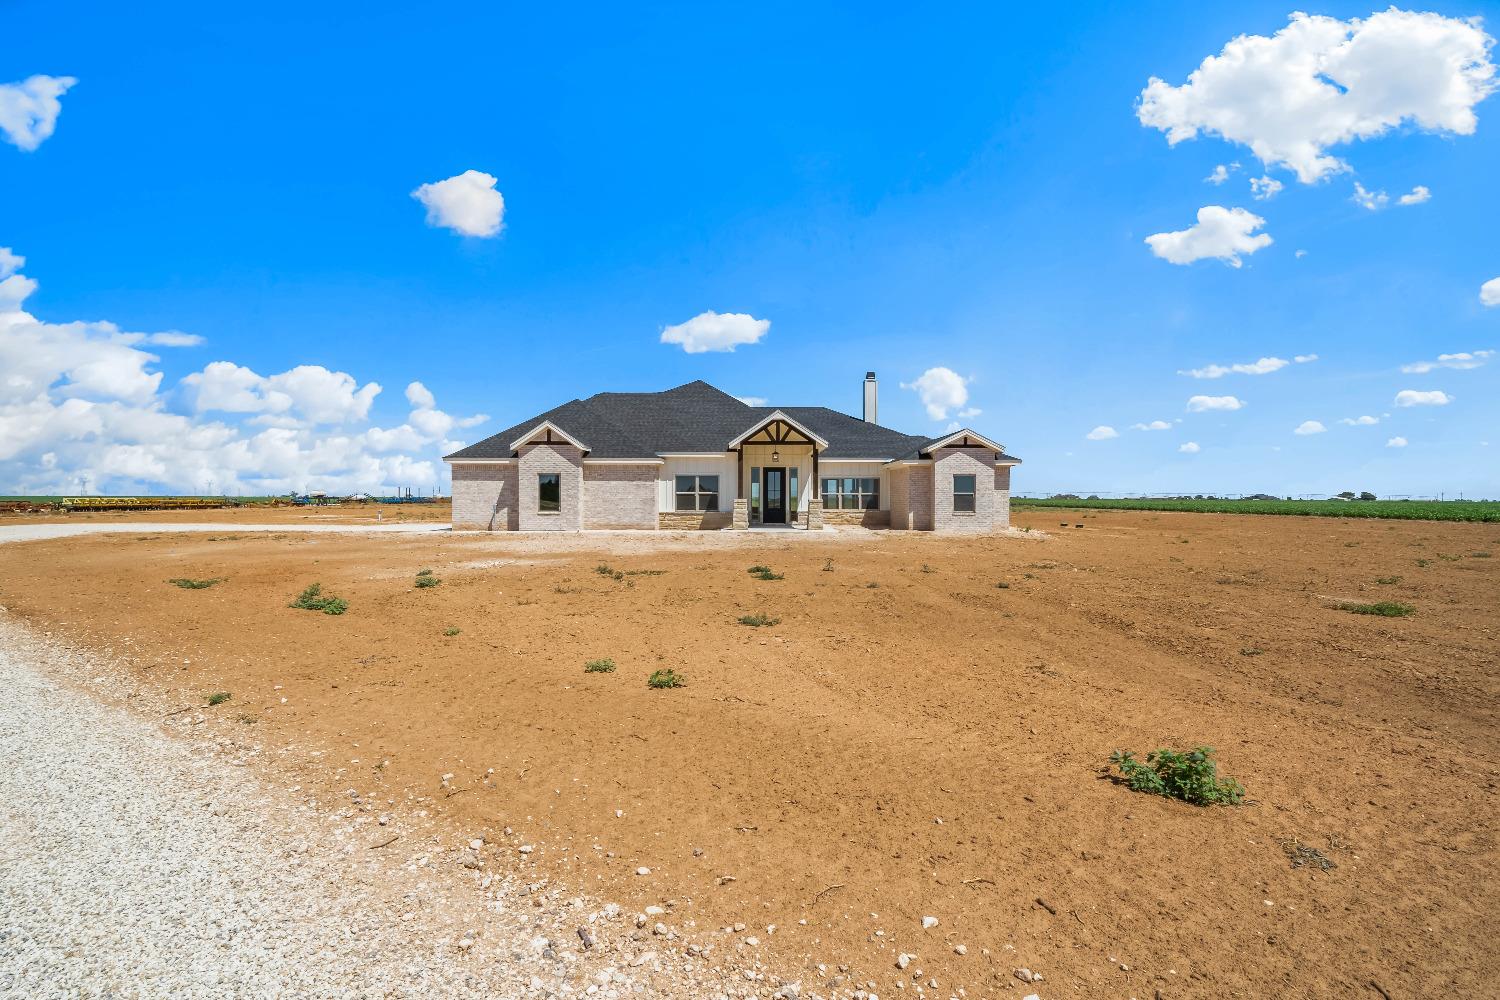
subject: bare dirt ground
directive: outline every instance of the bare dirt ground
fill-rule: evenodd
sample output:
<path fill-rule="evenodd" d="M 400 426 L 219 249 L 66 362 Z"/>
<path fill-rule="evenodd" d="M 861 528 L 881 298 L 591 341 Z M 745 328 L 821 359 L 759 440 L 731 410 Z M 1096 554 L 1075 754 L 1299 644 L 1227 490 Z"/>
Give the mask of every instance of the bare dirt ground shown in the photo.
<path fill-rule="evenodd" d="M 529 537 L 468 535 L 124 534 L 0 545 L 0 604 L 32 627 L 114 656 L 139 690 L 189 706 L 220 690 L 233 699 L 201 713 L 210 732 L 264 747 L 261 766 L 278 781 L 333 795 L 358 785 L 456 831 L 483 831 L 494 860 L 638 907 L 661 905 L 673 926 L 714 934 L 723 954 L 753 953 L 804 976 L 805 992 L 841 995 L 872 981 L 879 995 L 1117 998 L 1488 996 L 1498 980 L 1496 695 L 1500 695 L 1500 525 L 1046 510 L 1017 517 L 1051 537 L 962 539 L 845 530 L 814 537 L 748 533 Z M 1130 792 L 1104 776 L 1110 751 L 1216 746 L 1222 767 L 1250 790 L 1245 807 L 1202 809 Z M 311 582 L 350 602 L 339 617 L 286 607 Z M 1335 600 L 1410 602 L 1416 615 L 1391 620 L 1336 610 Z M 687 687 L 652 691 L 644 681 L 659 667 L 685 674 Z M 1292 866 L 1296 846 L 1315 848 L 1338 867 Z M 204 591 L 168 586 L 171 577 L 224 578 Z M 584 674 L 585 661 L 613 658 L 615 673 Z M 760 582 L 745 571 L 760 562 L 784 577 Z M 760 629 L 736 621 L 756 612 L 781 620 Z M 413 584 L 426 567 L 443 582 L 423 590 Z M 1045 976 L 1029 986 L 1013 976 L 1023 966 Z"/>

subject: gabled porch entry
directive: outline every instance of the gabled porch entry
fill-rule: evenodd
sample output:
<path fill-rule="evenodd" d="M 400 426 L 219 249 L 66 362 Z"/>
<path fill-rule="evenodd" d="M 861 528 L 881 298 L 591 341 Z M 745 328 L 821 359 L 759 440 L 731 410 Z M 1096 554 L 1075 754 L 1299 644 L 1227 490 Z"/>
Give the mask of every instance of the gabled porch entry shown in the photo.
<path fill-rule="evenodd" d="M 736 452 L 740 496 L 747 498 L 750 527 L 808 526 L 807 512 L 811 501 L 821 502 L 819 491 L 819 453 L 828 442 L 783 413 L 777 411 L 732 442 L 729 447 Z"/>

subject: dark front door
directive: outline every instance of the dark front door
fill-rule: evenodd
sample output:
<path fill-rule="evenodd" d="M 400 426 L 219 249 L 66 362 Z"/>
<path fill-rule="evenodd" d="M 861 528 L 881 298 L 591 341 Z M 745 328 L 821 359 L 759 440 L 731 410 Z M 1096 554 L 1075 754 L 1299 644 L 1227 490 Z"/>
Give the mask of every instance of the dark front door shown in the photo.
<path fill-rule="evenodd" d="M 786 524 L 786 513 L 785 468 L 769 467 L 763 470 L 764 487 L 763 485 L 764 505 L 763 523 L 772 524 Z"/>

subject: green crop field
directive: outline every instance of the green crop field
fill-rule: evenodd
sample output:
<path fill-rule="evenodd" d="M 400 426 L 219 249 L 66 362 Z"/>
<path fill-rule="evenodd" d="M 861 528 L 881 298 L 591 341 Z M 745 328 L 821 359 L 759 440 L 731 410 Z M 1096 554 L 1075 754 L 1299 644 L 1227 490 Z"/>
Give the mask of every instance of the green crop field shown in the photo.
<path fill-rule="evenodd" d="M 1030 498 L 1014 497 L 1011 502 L 1015 509 L 1046 508 L 1163 511 L 1336 517 L 1488 522 L 1500 522 L 1500 501 L 1351 500 L 1284 500 L 1161 498 L 1115 499 Z"/>

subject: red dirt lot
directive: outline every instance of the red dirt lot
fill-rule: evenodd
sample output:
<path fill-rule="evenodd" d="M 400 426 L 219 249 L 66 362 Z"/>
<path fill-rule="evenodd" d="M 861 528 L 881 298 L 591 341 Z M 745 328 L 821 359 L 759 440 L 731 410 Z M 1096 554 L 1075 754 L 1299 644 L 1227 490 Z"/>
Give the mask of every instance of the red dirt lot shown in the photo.
<path fill-rule="evenodd" d="M 659 903 L 684 936 L 765 953 L 824 996 L 873 981 L 880 995 L 1016 997 L 1487 997 L 1500 979 L 1496 883 L 1497 696 L 1500 692 L 1500 525 L 1045 510 L 1016 517 L 1051 536 L 956 538 L 849 530 L 811 538 L 739 533 L 570 536 L 109 535 L 0 546 L 0 605 L 35 626 L 117 654 L 143 691 L 200 704 L 208 691 L 234 696 L 204 713 L 225 738 L 258 743 L 272 776 L 334 798 L 357 786 L 393 800 L 393 831 L 424 810 L 458 841 L 486 831 L 495 860 L 637 908 Z M 1198 808 L 1129 791 L 1105 776 L 1111 750 L 1215 746 L 1222 769 L 1249 789 L 1242 807 Z M 342 617 L 289 608 L 287 602 L 311 582 L 350 602 Z M 1386 619 L 1336 609 L 1337 600 L 1409 602 L 1416 614 Z M 686 687 L 652 691 L 645 678 L 661 667 L 686 675 Z M 1296 846 L 1316 849 L 1337 867 L 1292 866 Z M 172 577 L 225 578 L 203 591 L 167 586 Z M 585 661 L 613 658 L 615 673 L 584 674 Z M 760 629 L 736 621 L 754 612 L 781 620 Z M 752 564 L 768 565 L 783 579 L 754 580 Z M 1024 966 L 1045 980 L 1024 986 L 1012 973 Z M 441 585 L 413 586 L 426 567 Z"/>

